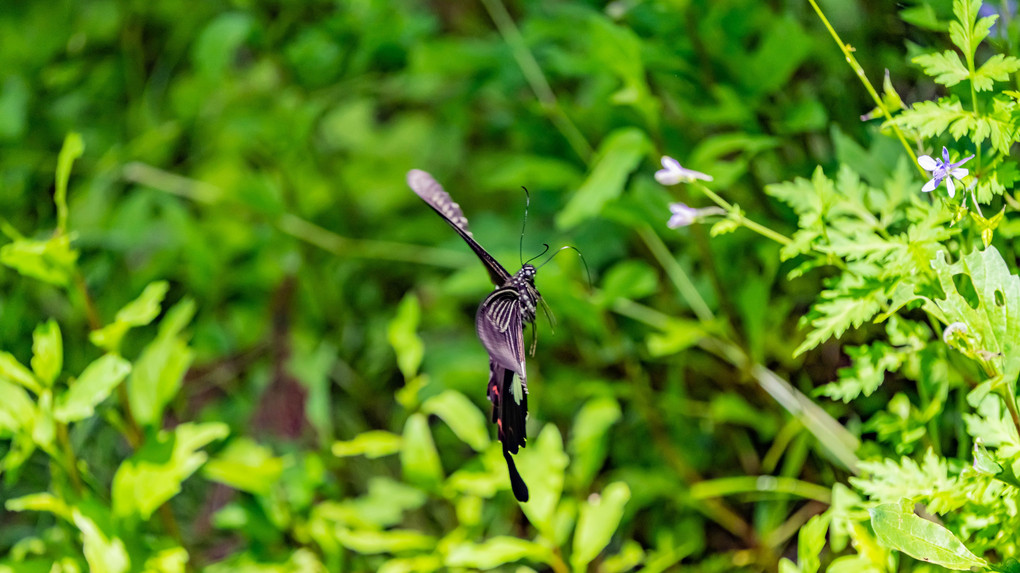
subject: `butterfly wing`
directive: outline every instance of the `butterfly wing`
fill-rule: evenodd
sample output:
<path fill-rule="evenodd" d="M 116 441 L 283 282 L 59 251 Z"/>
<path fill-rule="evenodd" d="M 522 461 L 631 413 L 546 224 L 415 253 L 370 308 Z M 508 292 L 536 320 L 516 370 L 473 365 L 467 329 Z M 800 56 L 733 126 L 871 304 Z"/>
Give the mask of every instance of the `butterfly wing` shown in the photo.
<path fill-rule="evenodd" d="M 499 288 L 489 295 L 480 306 L 476 318 L 476 329 L 479 337 L 490 356 L 490 376 L 488 386 L 488 396 L 492 404 L 492 422 L 497 425 L 499 439 L 502 444 L 515 497 L 522 502 L 527 501 L 529 496 L 527 487 L 517 470 L 510 454 L 515 454 L 526 444 L 527 391 L 520 294 L 513 288 Z"/>
<path fill-rule="evenodd" d="M 412 190 L 442 217 L 467 243 L 480 259 L 487 269 L 493 282 L 498 286 L 504 286 L 511 277 L 508 271 L 501 265 L 475 240 L 468 227 L 468 222 L 460 207 L 430 174 L 422 170 L 412 169 L 407 173 L 407 181 Z"/>

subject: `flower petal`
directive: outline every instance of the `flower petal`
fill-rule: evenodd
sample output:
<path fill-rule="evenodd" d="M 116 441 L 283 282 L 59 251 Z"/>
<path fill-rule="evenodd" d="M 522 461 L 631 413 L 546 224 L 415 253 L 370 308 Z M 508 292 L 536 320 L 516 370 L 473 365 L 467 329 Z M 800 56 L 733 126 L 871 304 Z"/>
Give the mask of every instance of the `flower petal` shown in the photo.
<path fill-rule="evenodd" d="M 683 169 L 677 160 L 669 156 L 663 156 L 661 159 L 661 163 L 664 169 L 674 171 Z"/>
<path fill-rule="evenodd" d="M 955 194 L 955 188 L 952 177 L 947 177 L 946 179 L 948 194 L 952 199 Z"/>
<path fill-rule="evenodd" d="M 943 161 L 946 165 L 950 163 L 950 158 L 948 149 L 944 145 L 943 149 L 942 158 L 943 156 Z"/>
<path fill-rule="evenodd" d="M 969 174 L 969 170 L 965 168 L 957 168 L 952 170 L 950 174 L 958 179 L 961 179 Z"/>
<path fill-rule="evenodd" d="M 938 185 L 941 181 L 939 179 L 933 178 L 926 183 L 922 188 L 922 192 L 930 192 L 934 190 Z"/>
<path fill-rule="evenodd" d="M 927 171 L 934 171 L 937 167 L 935 160 L 931 157 L 927 155 L 923 155 L 918 157 L 917 161 L 920 166 Z"/>
<path fill-rule="evenodd" d="M 668 186 L 675 185 L 681 182 L 681 175 L 675 171 L 667 169 L 663 169 L 656 172 L 654 176 L 657 182 L 663 185 Z"/>

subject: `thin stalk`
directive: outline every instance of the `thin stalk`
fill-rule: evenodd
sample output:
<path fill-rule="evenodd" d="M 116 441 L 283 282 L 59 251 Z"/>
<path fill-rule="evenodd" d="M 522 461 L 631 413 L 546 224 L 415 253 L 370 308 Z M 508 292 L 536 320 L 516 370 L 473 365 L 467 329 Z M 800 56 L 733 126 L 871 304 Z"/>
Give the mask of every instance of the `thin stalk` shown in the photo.
<path fill-rule="evenodd" d="M 73 448 L 70 442 L 67 426 L 65 423 L 57 422 L 56 427 L 58 440 L 62 452 L 64 456 L 64 462 L 72 485 L 76 494 L 80 497 L 83 492 L 83 484 L 77 467 L 76 458 Z"/>
<path fill-rule="evenodd" d="M 876 105 L 880 109 L 888 124 L 892 129 L 922 176 L 927 178 L 927 174 L 917 163 L 916 155 L 897 125 L 893 124 L 891 114 L 884 102 L 868 79 L 863 67 L 859 64 L 853 54 L 853 48 L 843 42 L 826 17 L 815 0 L 808 0 L 825 27 L 826 27 L 844 55 L 847 62 L 860 80 Z"/>
<path fill-rule="evenodd" d="M 284 214 L 277 219 L 276 226 L 280 231 L 339 256 L 364 258 L 425 264 L 447 268 L 462 268 L 470 263 L 472 257 L 455 251 L 420 246 L 397 242 L 347 238 L 291 214 Z"/>
<path fill-rule="evenodd" d="M 791 243 L 791 239 L 773 230 L 745 217 L 741 214 L 735 214 L 733 210 L 733 206 L 727 201 L 707 187 L 700 184 L 695 184 L 699 189 L 714 202 L 729 213 L 731 218 L 735 218 L 737 223 L 761 235 L 785 246 Z"/>
<path fill-rule="evenodd" d="M 672 281 L 681 295 L 691 308 L 697 317 L 703 322 L 709 322 L 715 318 L 713 313 L 687 274 L 679 264 L 659 237 L 646 223 L 637 229 L 639 235 Z"/>
<path fill-rule="evenodd" d="M 481 0 L 501 35 L 510 47 L 514 58 L 543 108 L 574 151 L 585 163 L 589 163 L 593 152 L 592 148 L 582 133 L 566 114 L 560 105 L 540 66 L 532 55 L 515 23 L 500 0 Z"/>

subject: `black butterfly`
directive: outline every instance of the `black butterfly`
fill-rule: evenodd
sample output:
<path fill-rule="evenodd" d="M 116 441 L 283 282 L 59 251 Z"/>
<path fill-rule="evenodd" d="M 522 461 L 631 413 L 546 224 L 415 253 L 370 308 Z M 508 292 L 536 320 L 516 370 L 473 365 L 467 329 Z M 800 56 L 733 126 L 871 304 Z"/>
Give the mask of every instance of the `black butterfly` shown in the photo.
<path fill-rule="evenodd" d="M 524 325 L 535 322 L 537 304 L 542 300 L 534 284 L 536 270 L 533 265 L 525 263 L 513 276 L 489 254 L 473 237 L 460 207 L 431 175 L 421 170 L 410 170 L 406 179 L 412 190 L 449 223 L 474 251 L 485 266 L 497 288 L 483 300 L 476 315 L 476 331 L 490 358 L 490 376 L 488 386 L 488 397 L 492 404 L 492 422 L 496 424 L 515 497 L 523 503 L 529 499 L 528 489 L 517 469 L 510 454 L 516 454 L 518 449 L 526 446 L 527 382 L 523 336 Z"/>

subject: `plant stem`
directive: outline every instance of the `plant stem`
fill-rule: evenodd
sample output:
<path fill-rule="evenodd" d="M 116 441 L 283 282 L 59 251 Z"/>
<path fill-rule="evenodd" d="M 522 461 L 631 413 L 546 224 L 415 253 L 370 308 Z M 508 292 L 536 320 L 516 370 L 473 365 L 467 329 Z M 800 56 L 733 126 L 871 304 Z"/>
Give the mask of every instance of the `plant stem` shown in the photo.
<path fill-rule="evenodd" d="M 646 224 L 637 228 L 639 235 L 674 284 L 700 321 L 707 322 L 714 320 L 714 314 L 686 273 L 673 256 L 657 234 Z"/>
<path fill-rule="evenodd" d="M 80 497 L 83 492 L 83 486 L 81 477 L 78 471 L 76 457 L 70 442 L 67 426 L 64 422 L 56 422 L 57 437 L 62 451 L 64 455 L 64 460 L 70 480 L 76 494 Z"/>
<path fill-rule="evenodd" d="M 714 202 L 729 213 L 730 217 L 735 218 L 737 223 L 763 236 L 783 245 L 787 245 L 791 243 L 791 239 L 773 230 L 745 217 L 741 214 L 737 214 L 733 209 L 733 205 L 704 185 L 697 184 L 697 187 Z"/>
<path fill-rule="evenodd" d="M 582 133 L 566 114 L 560 105 L 540 66 L 532 55 L 515 23 L 500 0 L 481 0 L 500 33 L 511 49 L 514 58 L 543 108 L 577 155 L 587 164 L 590 160 L 593 152 L 591 147 Z"/>
<path fill-rule="evenodd" d="M 897 125 L 893 123 L 891 114 L 882 99 L 868 79 L 864 70 L 853 55 L 853 47 L 843 43 L 839 36 L 827 19 L 815 0 L 808 0 L 824 25 L 845 56 L 847 62 L 860 80 L 871 97 L 884 116 L 887 123 L 892 129 L 922 176 L 927 178 L 927 173 L 918 165 L 916 155 Z"/>

